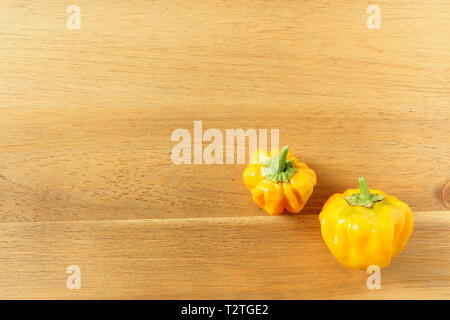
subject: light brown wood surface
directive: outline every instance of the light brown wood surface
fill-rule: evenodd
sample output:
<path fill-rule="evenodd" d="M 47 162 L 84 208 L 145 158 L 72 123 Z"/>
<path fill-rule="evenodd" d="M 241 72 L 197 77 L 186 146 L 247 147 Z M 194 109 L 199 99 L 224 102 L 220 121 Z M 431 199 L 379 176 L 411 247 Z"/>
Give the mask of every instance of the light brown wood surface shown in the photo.
<path fill-rule="evenodd" d="M 450 131 L 450 3 L 446 1 L 376 1 L 382 12 L 382 30 L 369 30 L 366 26 L 368 4 L 351 1 L 118 1 L 80 0 L 81 30 L 67 30 L 67 5 L 56 0 L 30 1 L 2 0 L 0 8 L 0 298 L 408 298 L 449 298 L 449 231 Z M 318 173 L 318 184 L 301 217 L 268 217 L 254 205 L 240 178 L 245 165 L 176 165 L 171 162 L 171 133 L 178 128 L 193 129 L 193 120 L 202 120 L 204 129 L 279 128 L 281 144 L 289 144 L 292 150 Z M 316 216 L 328 195 L 355 186 L 357 176 L 365 175 L 370 185 L 391 193 L 410 204 L 416 215 L 416 229 L 406 251 L 383 274 L 383 290 L 369 291 L 365 286 L 366 274 L 347 270 L 336 263 L 320 239 Z M 77 263 L 82 269 L 82 290 L 72 292 L 65 287 L 65 267 Z"/>
<path fill-rule="evenodd" d="M 363 271 L 353 271 L 340 266 L 329 253 L 320 236 L 320 228 L 317 217 L 312 215 L 288 216 L 129 220 L 125 221 L 97 221 L 2 223 L 0 233 L 1 285 L 0 296 L 11 298 L 78 298 L 195 299 L 256 299 L 309 299 L 330 298 L 389 299 L 450 298 L 450 254 L 450 215 L 446 212 L 422 212 L 417 218 L 415 231 L 405 251 L 393 261 L 389 267 L 381 271 L 381 290 L 368 290 L 366 284 L 368 275 Z M 66 289 L 66 267 L 77 264 L 81 270 L 81 290 Z"/>

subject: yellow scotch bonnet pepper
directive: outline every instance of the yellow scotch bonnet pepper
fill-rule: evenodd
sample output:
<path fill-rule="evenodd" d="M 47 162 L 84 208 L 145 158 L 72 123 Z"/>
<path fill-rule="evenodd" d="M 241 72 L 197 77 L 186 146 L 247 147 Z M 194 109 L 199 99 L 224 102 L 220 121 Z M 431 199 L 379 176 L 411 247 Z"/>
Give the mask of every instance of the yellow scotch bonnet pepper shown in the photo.
<path fill-rule="evenodd" d="M 319 217 L 322 236 L 331 252 L 341 264 L 352 269 L 359 269 L 366 270 L 368 266 L 375 265 L 381 268 L 388 266 L 392 258 L 400 253 L 404 248 L 413 230 L 414 220 L 413 214 L 408 205 L 395 197 L 387 194 L 380 190 L 369 189 L 365 178 L 359 178 L 359 189 L 350 189 L 341 194 L 337 193 L 331 196 L 324 205 Z"/>
<path fill-rule="evenodd" d="M 285 209 L 292 213 L 299 213 L 303 208 L 312 193 L 317 180 L 316 173 L 304 163 L 291 155 L 289 151 L 288 146 L 284 146 L 279 153 L 270 154 L 262 150 L 256 150 L 252 156 L 249 166 L 243 171 L 243 181 L 250 191 L 255 203 L 270 215 L 280 215 Z"/>

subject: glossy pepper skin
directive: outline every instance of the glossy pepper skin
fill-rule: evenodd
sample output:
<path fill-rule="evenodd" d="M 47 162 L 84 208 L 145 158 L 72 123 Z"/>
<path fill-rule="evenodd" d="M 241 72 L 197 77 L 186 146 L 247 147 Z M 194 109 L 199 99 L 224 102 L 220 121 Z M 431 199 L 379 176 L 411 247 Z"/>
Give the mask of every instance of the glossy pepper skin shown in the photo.
<path fill-rule="evenodd" d="M 375 265 L 381 268 L 388 266 L 392 258 L 400 253 L 404 248 L 413 230 L 414 220 L 413 214 L 408 205 L 395 197 L 387 194 L 380 190 L 368 189 L 367 184 L 364 178 L 359 178 L 360 189 L 350 189 L 341 194 L 337 193 L 331 196 L 324 205 L 319 217 L 322 235 L 330 251 L 341 264 L 352 269 L 366 270 L 368 266 Z"/>
<path fill-rule="evenodd" d="M 317 180 L 316 173 L 304 163 L 291 155 L 287 146 L 284 146 L 280 151 L 273 154 L 268 153 L 262 150 L 256 150 L 253 155 L 249 166 L 243 171 L 243 181 L 250 191 L 255 203 L 270 215 L 280 215 L 285 209 L 293 213 L 299 213 L 303 208 L 312 193 Z"/>

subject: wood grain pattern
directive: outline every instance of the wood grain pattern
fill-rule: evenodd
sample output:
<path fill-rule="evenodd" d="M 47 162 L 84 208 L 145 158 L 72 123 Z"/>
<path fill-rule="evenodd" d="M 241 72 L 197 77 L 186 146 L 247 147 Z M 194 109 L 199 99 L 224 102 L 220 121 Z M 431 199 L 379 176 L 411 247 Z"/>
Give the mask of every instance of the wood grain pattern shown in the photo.
<path fill-rule="evenodd" d="M 169 154 L 176 143 L 170 141 L 171 131 L 177 128 L 189 128 L 192 133 L 193 120 L 202 117 L 205 126 L 226 130 L 226 123 L 238 127 L 258 126 L 264 129 L 264 124 L 274 127 L 283 121 L 284 115 L 272 115 L 273 121 L 266 121 L 272 111 L 262 108 L 243 112 L 247 120 L 228 114 L 227 109 L 215 108 L 216 114 L 202 116 L 190 110 L 166 110 L 159 108 L 66 108 L 10 109 L 0 122 L 3 127 L 3 146 L 7 151 L 0 156 L 0 185 L 2 189 L 1 221 L 61 221 L 81 219 L 110 219 L 265 215 L 252 201 L 240 177 L 245 165 L 176 165 L 171 163 Z M 298 130 L 294 124 L 284 125 L 280 130 L 281 140 L 290 145 L 318 174 L 318 186 L 304 212 L 317 214 L 325 200 L 334 192 L 340 192 L 355 185 L 357 176 L 365 175 L 372 186 L 382 188 L 408 202 L 415 211 L 430 208 L 444 208 L 440 191 L 450 167 L 447 156 L 450 135 L 439 136 L 446 123 L 442 118 L 411 130 L 410 118 L 398 120 L 396 116 L 385 116 L 381 124 L 378 119 L 366 120 L 369 127 L 381 127 L 383 131 L 377 132 L 370 147 L 361 142 L 361 129 L 353 125 L 359 115 L 351 108 L 344 109 L 348 118 L 335 123 L 337 113 L 325 107 L 317 114 L 299 114 L 298 121 L 305 130 Z M 205 114 L 211 108 L 201 108 Z M 422 141 L 417 139 L 418 135 L 425 137 Z M 322 120 L 330 123 L 317 125 Z"/>
<path fill-rule="evenodd" d="M 405 251 L 387 268 L 381 271 L 381 290 L 369 290 L 366 286 L 367 274 L 363 271 L 353 271 L 340 266 L 331 255 L 321 239 L 318 219 L 315 215 L 267 217 L 160 219 L 117 221 L 104 221 L 0 223 L 0 298 L 129 298 L 142 299 L 146 298 L 189 299 L 209 298 L 284 299 L 318 298 L 343 299 L 361 298 L 450 299 L 450 293 L 450 244 L 450 215 L 446 212 L 423 212 L 417 215 L 416 228 Z M 81 268 L 81 290 L 66 289 L 66 267 L 75 264 Z"/>
<path fill-rule="evenodd" d="M 67 4 L 57 0 L 2 0 L 0 4 L 0 293 L 0 297 L 206 298 L 317 298 L 448 297 L 448 212 L 448 184 L 450 180 L 450 40 L 450 2 L 421 0 L 377 1 L 382 11 L 382 30 L 367 30 L 367 4 L 353 1 L 210 1 L 78 0 L 82 15 L 81 30 L 66 30 Z M 270 218 L 254 205 L 240 178 L 244 165 L 175 165 L 170 161 L 171 133 L 178 128 L 193 129 L 193 120 L 202 120 L 204 129 L 280 128 L 280 144 L 286 144 L 318 173 L 318 185 L 302 216 Z M 355 185 L 357 177 L 364 175 L 372 186 L 394 194 L 411 205 L 419 221 L 409 249 L 384 274 L 385 289 L 374 292 L 365 289 L 365 275 L 341 269 L 323 247 L 315 222 L 325 198 Z M 83 267 L 83 290 L 76 292 L 66 290 L 64 269 L 75 260 Z"/>
<path fill-rule="evenodd" d="M 252 204 L 240 180 L 243 166 L 175 166 L 168 155 L 175 143 L 170 141 L 170 133 L 178 127 L 192 130 L 193 120 L 202 120 L 204 128 L 280 128 L 281 144 L 288 144 L 319 174 L 319 186 L 305 211 L 316 214 L 329 195 L 355 185 L 356 177 L 364 174 L 372 185 L 393 193 L 408 202 L 414 210 L 443 210 L 441 190 L 450 177 L 449 152 L 450 45 L 449 41 L 448 2 L 382 1 L 383 25 L 382 30 L 368 30 L 365 25 L 367 15 L 363 6 L 344 1 L 335 4 L 288 1 L 280 3 L 253 1 L 240 4 L 219 1 L 186 5 L 181 1 L 150 2 L 146 1 L 82 1 L 82 30 L 66 30 L 66 8 L 57 1 L 31 2 L 4 1 L 2 25 L 0 96 L 0 176 L 2 221 L 20 221 L 230 216 L 251 216 L 264 214 Z"/>

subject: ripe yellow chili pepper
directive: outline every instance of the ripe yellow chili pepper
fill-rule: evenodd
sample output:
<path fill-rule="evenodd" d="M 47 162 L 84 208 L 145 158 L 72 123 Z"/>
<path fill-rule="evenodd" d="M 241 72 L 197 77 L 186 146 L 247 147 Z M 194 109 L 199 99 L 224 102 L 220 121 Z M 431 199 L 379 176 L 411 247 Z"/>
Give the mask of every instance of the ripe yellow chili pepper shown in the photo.
<path fill-rule="evenodd" d="M 278 154 L 271 155 L 262 150 L 256 150 L 252 157 L 250 164 L 243 172 L 243 181 L 252 194 L 254 202 L 263 209 L 270 215 L 277 215 L 282 213 L 286 208 L 289 212 L 296 213 L 300 212 L 311 195 L 317 179 L 315 172 L 304 163 L 292 156 L 289 152 L 288 146 L 284 146 Z"/>
<path fill-rule="evenodd" d="M 379 190 L 369 189 L 367 183 L 364 178 L 359 178 L 359 189 L 350 189 L 341 194 L 337 193 L 331 196 L 324 205 L 319 217 L 321 228 L 322 236 L 331 252 L 340 263 L 352 269 L 366 269 L 371 265 L 376 265 L 381 268 L 388 266 L 391 262 L 391 258 L 399 254 L 405 246 L 412 232 L 414 221 L 413 213 L 407 204 L 394 197 Z"/>

